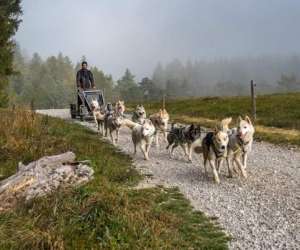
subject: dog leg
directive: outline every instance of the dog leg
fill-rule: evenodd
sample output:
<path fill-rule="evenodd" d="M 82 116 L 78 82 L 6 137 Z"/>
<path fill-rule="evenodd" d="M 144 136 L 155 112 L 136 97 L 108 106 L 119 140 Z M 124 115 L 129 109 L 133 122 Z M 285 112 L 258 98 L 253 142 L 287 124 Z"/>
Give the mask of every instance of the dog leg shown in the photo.
<path fill-rule="evenodd" d="M 173 158 L 173 152 L 176 147 L 178 147 L 178 144 L 176 143 L 174 143 L 171 149 L 171 155 Z"/>
<path fill-rule="evenodd" d="M 113 135 L 113 131 L 111 129 L 109 132 L 112 143 L 115 144 L 115 143 Z"/>
<path fill-rule="evenodd" d="M 133 155 L 136 155 L 137 151 L 136 147 L 137 147 L 136 143 L 133 141 L 134 150 Z"/>
<path fill-rule="evenodd" d="M 235 158 L 235 161 L 239 168 L 241 172 L 243 177 L 246 179 L 247 178 L 247 174 L 245 169 L 239 158 L 237 158 L 239 157 Z"/>
<path fill-rule="evenodd" d="M 149 153 L 151 146 L 152 142 L 152 138 L 151 140 L 150 138 L 148 143 L 146 143 L 146 152 L 149 160 Z"/>
<path fill-rule="evenodd" d="M 167 131 L 164 130 L 163 132 L 164 140 L 167 144 L 168 143 L 167 136 Z"/>
<path fill-rule="evenodd" d="M 98 124 L 98 129 L 99 131 L 99 126 L 95 113 L 93 113 L 93 115 L 96 126 L 96 128 Z"/>
<path fill-rule="evenodd" d="M 245 152 L 243 155 L 243 164 L 245 171 L 247 167 L 247 162 L 248 154 Z"/>
<path fill-rule="evenodd" d="M 147 154 L 146 148 L 146 144 L 142 142 L 140 146 L 142 152 L 144 156 L 145 161 L 146 160 L 149 160 L 149 158 Z"/>
<path fill-rule="evenodd" d="M 119 136 L 119 129 L 116 129 L 116 144 L 118 142 Z"/>
<path fill-rule="evenodd" d="M 104 124 L 105 123 L 101 122 L 101 131 L 102 137 L 104 134 Z"/>
<path fill-rule="evenodd" d="M 230 160 L 228 156 L 226 159 L 228 170 L 228 178 L 232 178 L 233 176 L 231 166 L 231 158 Z"/>
<path fill-rule="evenodd" d="M 187 157 L 188 155 L 187 148 L 186 144 L 179 144 L 183 150 L 184 152 L 184 157 Z"/>
<path fill-rule="evenodd" d="M 159 147 L 159 132 L 157 129 L 155 136 L 155 144 L 158 149 Z"/>
<path fill-rule="evenodd" d="M 217 171 L 219 175 L 221 171 L 221 167 L 223 162 L 223 158 L 221 158 L 217 160 Z"/>
<path fill-rule="evenodd" d="M 173 146 L 173 142 L 172 144 L 168 144 L 166 148 L 168 151 L 170 159 L 171 157 L 172 159 L 172 147 L 170 146 Z"/>
<path fill-rule="evenodd" d="M 98 120 L 96 120 L 96 125 L 98 133 L 100 133 L 100 124 Z"/>
<path fill-rule="evenodd" d="M 209 162 L 213 172 L 215 182 L 218 184 L 220 183 L 220 181 L 217 170 L 215 164 L 215 160 L 209 160 Z"/>
<path fill-rule="evenodd" d="M 107 137 L 108 133 L 108 129 L 106 125 L 105 127 L 105 137 Z"/>
<path fill-rule="evenodd" d="M 193 149 L 192 151 L 192 145 L 188 145 L 188 158 L 189 162 L 192 162 L 192 153 Z"/>
<path fill-rule="evenodd" d="M 204 169 L 206 178 L 208 178 L 207 165 L 207 160 L 204 156 Z"/>

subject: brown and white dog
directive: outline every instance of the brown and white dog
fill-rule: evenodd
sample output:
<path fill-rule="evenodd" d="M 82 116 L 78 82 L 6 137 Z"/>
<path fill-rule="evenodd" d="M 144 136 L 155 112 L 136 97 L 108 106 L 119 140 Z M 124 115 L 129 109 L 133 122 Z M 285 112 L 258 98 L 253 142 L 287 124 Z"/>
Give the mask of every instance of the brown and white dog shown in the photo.
<path fill-rule="evenodd" d="M 119 130 L 121 127 L 123 123 L 124 118 L 123 117 L 118 115 L 114 113 L 111 115 L 110 115 L 106 118 L 106 122 L 104 123 L 105 127 L 105 136 L 107 136 L 107 132 L 109 132 L 111 140 L 113 144 L 117 143 L 119 138 Z M 114 131 L 116 134 L 116 138 L 114 138 L 113 133 Z"/>
<path fill-rule="evenodd" d="M 220 181 L 218 173 L 219 170 L 223 160 L 227 157 L 227 148 L 229 141 L 228 130 L 229 130 L 228 126 L 232 120 L 231 118 L 227 118 L 222 120 L 220 124 L 215 128 L 214 132 L 210 132 L 206 134 L 206 135 L 202 141 L 202 148 L 201 150 L 203 154 L 205 173 L 207 176 L 207 169 L 206 167 L 208 161 L 213 171 L 213 172 L 215 183 L 219 183 Z"/>
<path fill-rule="evenodd" d="M 226 159 L 227 161 L 228 173 L 229 177 L 232 177 L 232 167 L 235 163 L 241 172 L 242 176 L 247 179 L 247 174 L 246 170 L 247 164 L 247 158 L 250 151 L 252 150 L 253 138 L 255 130 L 250 118 L 246 115 L 245 118 L 239 117 L 238 120 L 238 126 L 228 131 L 229 135 L 228 154 Z"/>
<path fill-rule="evenodd" d="M 105 115 L 103 111 L 102 111 L 98 101 L 96 99 L 92 99 L 91 104 L 92 112 L 94 119 L 96 125 L 99 132 L 103 135 L 104 133 L 104 121 Z"/>
<path fill-rule="evenodd" d="M 144 157 L 145 160 L 149 160 L 149 152 L 153 139 L 155 132 L 155 128 L 150 119 L 145 119 L 143 123 L 144 124 L 136 124 L 132 129 L 132 139 L 134 147 L 134 153 L 135 155 L 137 151 L 136 148 L 139 144 Z"/>
<path fill-rule="evenodd" d="M 126 110 L 125 106 L 125 102 L 120 100 L 116 102 L 115 107 L 115 113 L 120 116 L 124 116 L 125 108 Z"/>
<path fill-rule="evenodd" d="M 167 132 L 169 120 L 170 118 L 168 113 L 166 109 L 160 109 L 159 112 L 156 113 L 151 115 L 149 118 L 152 122 L 155 127 L 156 131 L 155 136 L 155 143 L 158 147 L 159 145 L 159 136 L 160 132 L 163 133 L 163 137 L 166 143 L 167 141 Z"/>

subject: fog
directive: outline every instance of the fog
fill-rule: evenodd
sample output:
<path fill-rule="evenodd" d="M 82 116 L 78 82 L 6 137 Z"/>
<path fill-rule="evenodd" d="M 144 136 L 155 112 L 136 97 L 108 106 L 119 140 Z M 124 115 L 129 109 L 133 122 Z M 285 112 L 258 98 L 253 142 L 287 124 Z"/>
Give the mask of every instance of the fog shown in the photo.
<path fill-rule="evenodd" d="M 288 55 L 300 52 L 300 30 L 298 26 L 300 22 L 300 1 L 296 0 L 174 0 L 91 0 L 87 1 L 69 0 L 23 0 L 23 21 L 17 34 L 16 39 L 29 55 L 36 51 L 44 57 L 56 55 L 60 52 L 68 56 L 75 62 L 80 60 L 81 56 L 85 55 L 90 63 L 113 75 L 114 79 L 119 78 L 127 67 L 136 75 L 138 79 L 146 75 L 151 76 L 156 64 L 160 62 L 164 64 L 177 58 L 184 62 L 188 60 L 206 60 L 210 61 L 222 58 L 251 57 L 267 55 Z"/>

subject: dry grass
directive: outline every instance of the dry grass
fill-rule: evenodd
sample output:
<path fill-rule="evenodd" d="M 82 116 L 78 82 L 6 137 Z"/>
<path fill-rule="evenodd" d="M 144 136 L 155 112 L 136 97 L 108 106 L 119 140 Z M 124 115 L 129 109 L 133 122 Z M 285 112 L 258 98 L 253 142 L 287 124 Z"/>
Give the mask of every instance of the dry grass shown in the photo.
<path fill-rule="evenodd" d="M 300 93 L 291 93 L 287 94 L 262 95 L 257 97 L 257 115 L 258 119 L 255 122 L 256 132 L 255 137 L 259 140 L 263 140 L 278 144 L 290 144 L 300 146 Z M 166 104 L 167 109 L 173 121 L 188 123 L 197 123 L 203 126 L 214 128 L 216 121 L 230 116 L 236 119 L 240 115 L 251 115 L 251 103 L 249 97 L 207 97 L 205 98 L 194 98 L 186 100 L 169 100 Z M 154 113 L 161 107 L 161 103 L 148 103 L 144 104 L 148 114 Z M 129 110 L 133 110 L 136 104 L 129 104 Z M 235 125 L 234 121 L 232 124 Z"/>

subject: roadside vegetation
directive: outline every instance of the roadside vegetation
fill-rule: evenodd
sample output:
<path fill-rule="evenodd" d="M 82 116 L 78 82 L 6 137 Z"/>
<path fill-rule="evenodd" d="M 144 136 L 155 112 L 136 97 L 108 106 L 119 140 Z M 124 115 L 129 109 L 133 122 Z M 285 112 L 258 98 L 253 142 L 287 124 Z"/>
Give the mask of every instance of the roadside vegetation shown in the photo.
<path fill-rule="evenodd" d="M 300 92 L 296 93 L 281 94 L 265 95 L 261 95 L 257 96 L 257 120 L 255 121 L 256 133 L 256 139 L 264 140 L 274 143 L 300 145 Z M 166 107 L 173 121 L 188 123 L 197 123 L 203 126 L 211 127 L 215 126 L 215 121 L 231 115 L 235 120 L 240 115 L 242 116 L 247 115 L 251 116 L 251 101 L 250 97 L 244 96 L 242 97 L 216 97 L 196 98 L 173 100 L 167 100 Z M 162 102 L 150 102 L 146 103 L 143 103 L 148 114 L 156 112 L 162 106 Z M 137 103 L 131 103 L 128 108 L 132 111 Z"/>
<path fill-rule="evenodd" d="M 188 201 L 175 189 L 166 189 L 161 187 L 145 189 L 135 189 L 134 187 L 142 178 L 132 165 L 132 158 L 118 151 L 111 145 L 99 139 L 97 134 L 79 125 L 68 123 L 62 120 L 39 115 L 27 111 L 17 110 L 0 110 L 1 121 L 0 128 L 0 180 L 5 178 L 15 173 L 18 162 L 28 163 L 43 156 L 56 154 L 71 150 L 76 154 L 79 160 L 89 159 L 95 171 L 94 179 L 86 185 L 77 188 L 60 190 L 46 197 L 33 200 L 29 202 L 20 201 L 18 205 L 14 210 L 0 213 L 0 249 L 227 249 L 228 238 L 213 218 L 208 218 L 198 211 L 194 211 Z"/>

